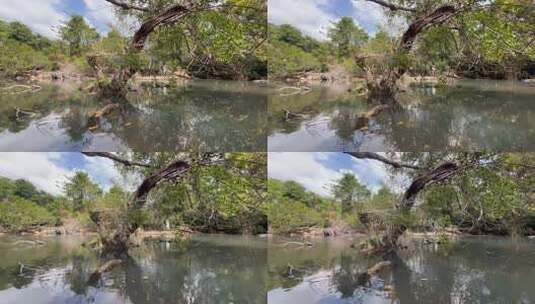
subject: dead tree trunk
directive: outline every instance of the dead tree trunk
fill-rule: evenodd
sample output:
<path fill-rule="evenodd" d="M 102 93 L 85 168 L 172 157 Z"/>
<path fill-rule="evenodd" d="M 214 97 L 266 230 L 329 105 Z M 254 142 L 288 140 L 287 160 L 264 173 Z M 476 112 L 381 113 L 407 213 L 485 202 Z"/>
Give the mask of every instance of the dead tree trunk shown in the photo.
<path fill-rule="evenodd" d="M 202 7 L 187 3 L 185 4 L 174 4 L 169 6 L 162 11 L 144 21 L 141 26 L 136 32 L 131 43 L 127 51 L 127 56 L 136 56 L 144 47 L 148 36 L 158 27 L 164 25 L 169 25 L 180 21 L 186 16 L 192 12 L 202 10 Z M 102 85 L 101 89 L 104 96 L 114 96 L 125 97 L 127 92 L 127 86 L 128 82 L 138 70 L 135 66 L 130 65 L 123 67 L 114 74 L 110 82 Z M 117 0 L 105 0 L 108 2 L 126 10 L 139 10 L 148 12 L 149 10 L 145 8 L 136 6 L 132 6 Z"/>

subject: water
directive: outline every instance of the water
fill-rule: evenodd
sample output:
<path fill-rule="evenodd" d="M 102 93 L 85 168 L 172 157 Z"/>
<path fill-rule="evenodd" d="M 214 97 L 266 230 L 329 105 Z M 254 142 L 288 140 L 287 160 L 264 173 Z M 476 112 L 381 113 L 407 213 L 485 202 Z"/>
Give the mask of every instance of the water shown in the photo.
<path fill-rule="evenodd" d="M 497 151 L 533 151 L 535 147 L 535 87 L 518 82 L 475 80 L 462 80 L 447 88 L 414 87 L 399 96 L 400 107 L 388 109 L 369 121 L 365 129 L 357 128 L 357 117 L 372 108 L 362 97 L 348 91 L 348 87 L 340 86 L 325 86 L 313 87 L 311 92 L 303 95 L 281 96 L 275 91 L 268 100 L 269 126 L 268 149 L 272 151 L 445 151 L 479 151 L 485 149 Z M 283 119 L 283 109 L 304 115 L 290 120 Z"/>
<path fill-rule="evenodd" d="M 266 131 L 267 115 L 267 99 L 265 89 L 255 84 L 246 82 L 201 80 L 189 82 L 172 89 L 153 89 L 143 93 L 131 93 L 128 98 L 129 103 L 125 103 L 120 109 L 102 119 L 100 127 L 94 130 L 89 129 L 95 125 L 87 120 L 90 113 L 103 107 L 106 101 L 78 91 L 78 84 L 64 83 L 45 85 L 40 92 L 12 95 L 4 94 L 0 95 L 0 151 L 151 151 L 180 151 L 187 150 L 210 151 L 262 151 L 267 149 Z M 32 111 L 32 115 L 15 116 L 15 108 Z"/>
<path fill-rule="evenodd" d="M 287 240 L 275 239 L 270 242 L 268 258 L 269 262 L 268 300 L 270 304 L 290 303 L 295 304 L 328 304 L 369 303 L 378 304 L 453 303 L 457 304 L 472 303 L 535 303 L 535 290 L 532 285 L 535 280 L 535 241 L 519 241 L 488 237 L 465 237 L 447 246 L 431 245 L 424 245 L 421 239 L 415 239 L 409 248 L 400 254 L 401 262 L 391 271 L 387 271 L 374 278 L 368 286 L 359 286 L 357 276 L 378 261 L 373 258 L 366 258 L 358 254 L 356 250 L 349 247 L 353 240 L 341 239 L 315 241 L 312 247 L 297 247 L 293 245 L 284 246 Z M 293 275 L 288 276 L 288 264 L 294 268 Z"/>
<path fill-rule="evenodd" d="M 171 243 L 149 242 L 138 248 L 131 250 L 132 259 L 108 273 L 96 284 L 89 284 L 88 279 L 91 272 L 101 263 L 93 251 L 80 246 L 84 239 L 77 237 L 65 237 L 39 238 L 46 243 L 34 245 L 23 243 L 29 238 L 11 237 L 0 237 L 0 303 L 12 304 L 87 303 L 111 304 L 120 303 L 148 304 L 161 303 L 208 304 L 210 303 L 261 304 L 266 303 L 266 240 L 255 237 L 199 235 L 184 243 Z M 19 262 L 24 265 L 22 271 Z"/>

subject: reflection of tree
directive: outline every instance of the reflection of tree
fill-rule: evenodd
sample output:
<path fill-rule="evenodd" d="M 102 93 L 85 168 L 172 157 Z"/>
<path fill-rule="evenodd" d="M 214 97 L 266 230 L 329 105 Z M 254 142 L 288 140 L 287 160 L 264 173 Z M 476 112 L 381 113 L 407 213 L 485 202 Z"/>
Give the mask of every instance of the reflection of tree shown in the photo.
<path fill-rule="evenodd" d="M 157 91 L 143 91 L 129 96 L 130 103 L 122 103 L 120 108 L 103 117 L 98 128 L 91 131 L 88 119 L 90 113 L 101 108 L 107 101 L 93 99 L 80 93 L 70 95 L 59 101 L 58 92 L 54 90 L 40 92 L 31 97 L 31 102 L 22 100 L 24 96 L 13 96 L 10 105 L 0 106 L 0 132 L 7 127 L 11 132 L 16 133 L 26 130 L 32 122 L 44 121 L 48 123 L 56 118 L 50 114 L 54 112 L 60 116 L 58 127 L 68 135 L 71 142 L 79 143 L 93 133 L 119 140 L 135 151 L 156 150 L 183 150 L 188 149 L 238 151 L 257 151 L 266 149 L 266 118 L 267 96 L 252 85 L 242 86 L 232 81 L 230 84 L 210 82 L 211 86 L 205 87 L 201 86 L 187 87 L 169 90 L 165 93 Z M 36 110 L 40 115 L 17 121 L 13 118 L 15 106 Z"/>
<path fill-rule="evenodd" d="M 376 118 L 370 130 L 363 133 L 368 138 L 384 138 L 387 146 L 399 151 L 420 151 L 443 150 L 445 146 L 455 150 L 499 149 L 527 150 L 533 147 L 532 139 L 535 135 L 535 109 L 530 101 L 533 97 L 533 92 L 514 87 L 510 88 L 504 83 L 494 84 L 490 89 L 485 87 L 486 82 L 480 81 L 470 86 L 460 86 L 437 89 L 433 92 L 429 90 L 415 90 L 408 94 L 400 95 L 400 102 L 395 109 L 386 110 Z M 324 115 L 330 118 L 329 129 L 333 131 L 340 140 L 352 145 L 358 115 L 370 107 L 356 96 L 349 98 L 347 93 L 329 94 L 321 94 L 323 89 L 317 89 L 306 95 L 299 95 L 287 97 L 271 96 L 269 104 L 269 134 L 278 133 L 290 134 L 296 132 L 308 123 L 320 123 L 317 118 Z M 281 114 L 284 107 L 293 113 L 311 113 L 307 118 L 284 121 Z M 325 131 L 319 131 L 327 136 L 333 136 Z M 309 112 L 305 109 L 314 109 Z"/>
<path fill-rule="evenodd" d="M 411 303 L 529 303 L 535 299 L 535 290 L 531 287 L 532 283 L 534 264 L 530 262 L 532 258 L 533 245 L 524 243 L 518 246 L 507 240 L 495 241 L 487 239 L 460 241 L 447 247 L 426 246 L 418 242 L 416 247 L 411 249 L 410 253 L 400 256 L 392 254 L 386 258 L 393 263 L 392 271 L 379 275 L 386 285 L 392 285 L 394 291 L 391 295 L 393 302 L 402 304 Z M 334 259 L 334 265 L 323 259 L 315 260 L 319 264 L 314 272 L 306 274 L 312 275 L 322 269 L 332 268 L 332 275 L 330 283 L 343 298 L 361 297 L 359 276 L 372 262 L 354 250 L 339 251 L 339 257 Z M 286 261 L 291 260 L 296 267 L 305 266 L 296 262 L 299 251 L 286 251 Z M 282 256 L 275 259 L 279 266 L 284 266 Z M 302 283 L 302 279 L 287 287 L 290 288 Z M 273 280 L 275 274 L 270 271 L 270 280 Z M 270 270 L 275 267 L 271 265 L 274 260 L 270 258 Z M 383 286 L 372 284 L 373 288 Z M 281 285 L 275 284 L 271 289 Z M 308 256 L 314 256 L 311 251 Z M 284 279 L 278 276 L 279 281 Z M 368 292 L 362 288 L 363 293 Z"/>

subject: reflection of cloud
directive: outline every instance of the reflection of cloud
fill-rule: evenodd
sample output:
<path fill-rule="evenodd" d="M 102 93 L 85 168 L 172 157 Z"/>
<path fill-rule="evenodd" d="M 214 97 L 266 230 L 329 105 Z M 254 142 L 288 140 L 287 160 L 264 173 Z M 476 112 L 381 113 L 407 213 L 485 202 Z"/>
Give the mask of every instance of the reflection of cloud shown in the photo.
<path fill-rule="evenodd" d="M 277 153 L 273 152 L 269 154 L 268 169 L 269 177 L 286 181 L 291 180 L 295 181 L 301 184 L 309 190 L 321 195 L 326 196 L 330 195 L 329 189 L 333 182 L 342 177 L 343 174 L 348 172 L 354 174 L 362 184 L 366 185 L 371 191 L 375 192 L 383 186 L 381 185 L 387 185 L 398 192 L 406 183 L 403 175 L 396 175 L 392 177 L 383 164 L 377 161 L 364 159 L 356 159 L 341 153 Z"/>

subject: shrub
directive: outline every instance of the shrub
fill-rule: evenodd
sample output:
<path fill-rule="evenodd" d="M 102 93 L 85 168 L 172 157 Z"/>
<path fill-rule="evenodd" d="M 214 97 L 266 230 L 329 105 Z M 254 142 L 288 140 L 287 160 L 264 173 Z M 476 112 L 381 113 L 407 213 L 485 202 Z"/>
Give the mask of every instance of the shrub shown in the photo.
<path fill-rule="evenodd" d="M 13 197 L 9 201 L 1 202 L 0 205 L 0 226 L 10 231 L 21 231 L 34 226 L 47 225 L 54 225 L 58 220 L 45 208 L 38 205 L 37 204 L 25 199 L 17 197 Z"/>

